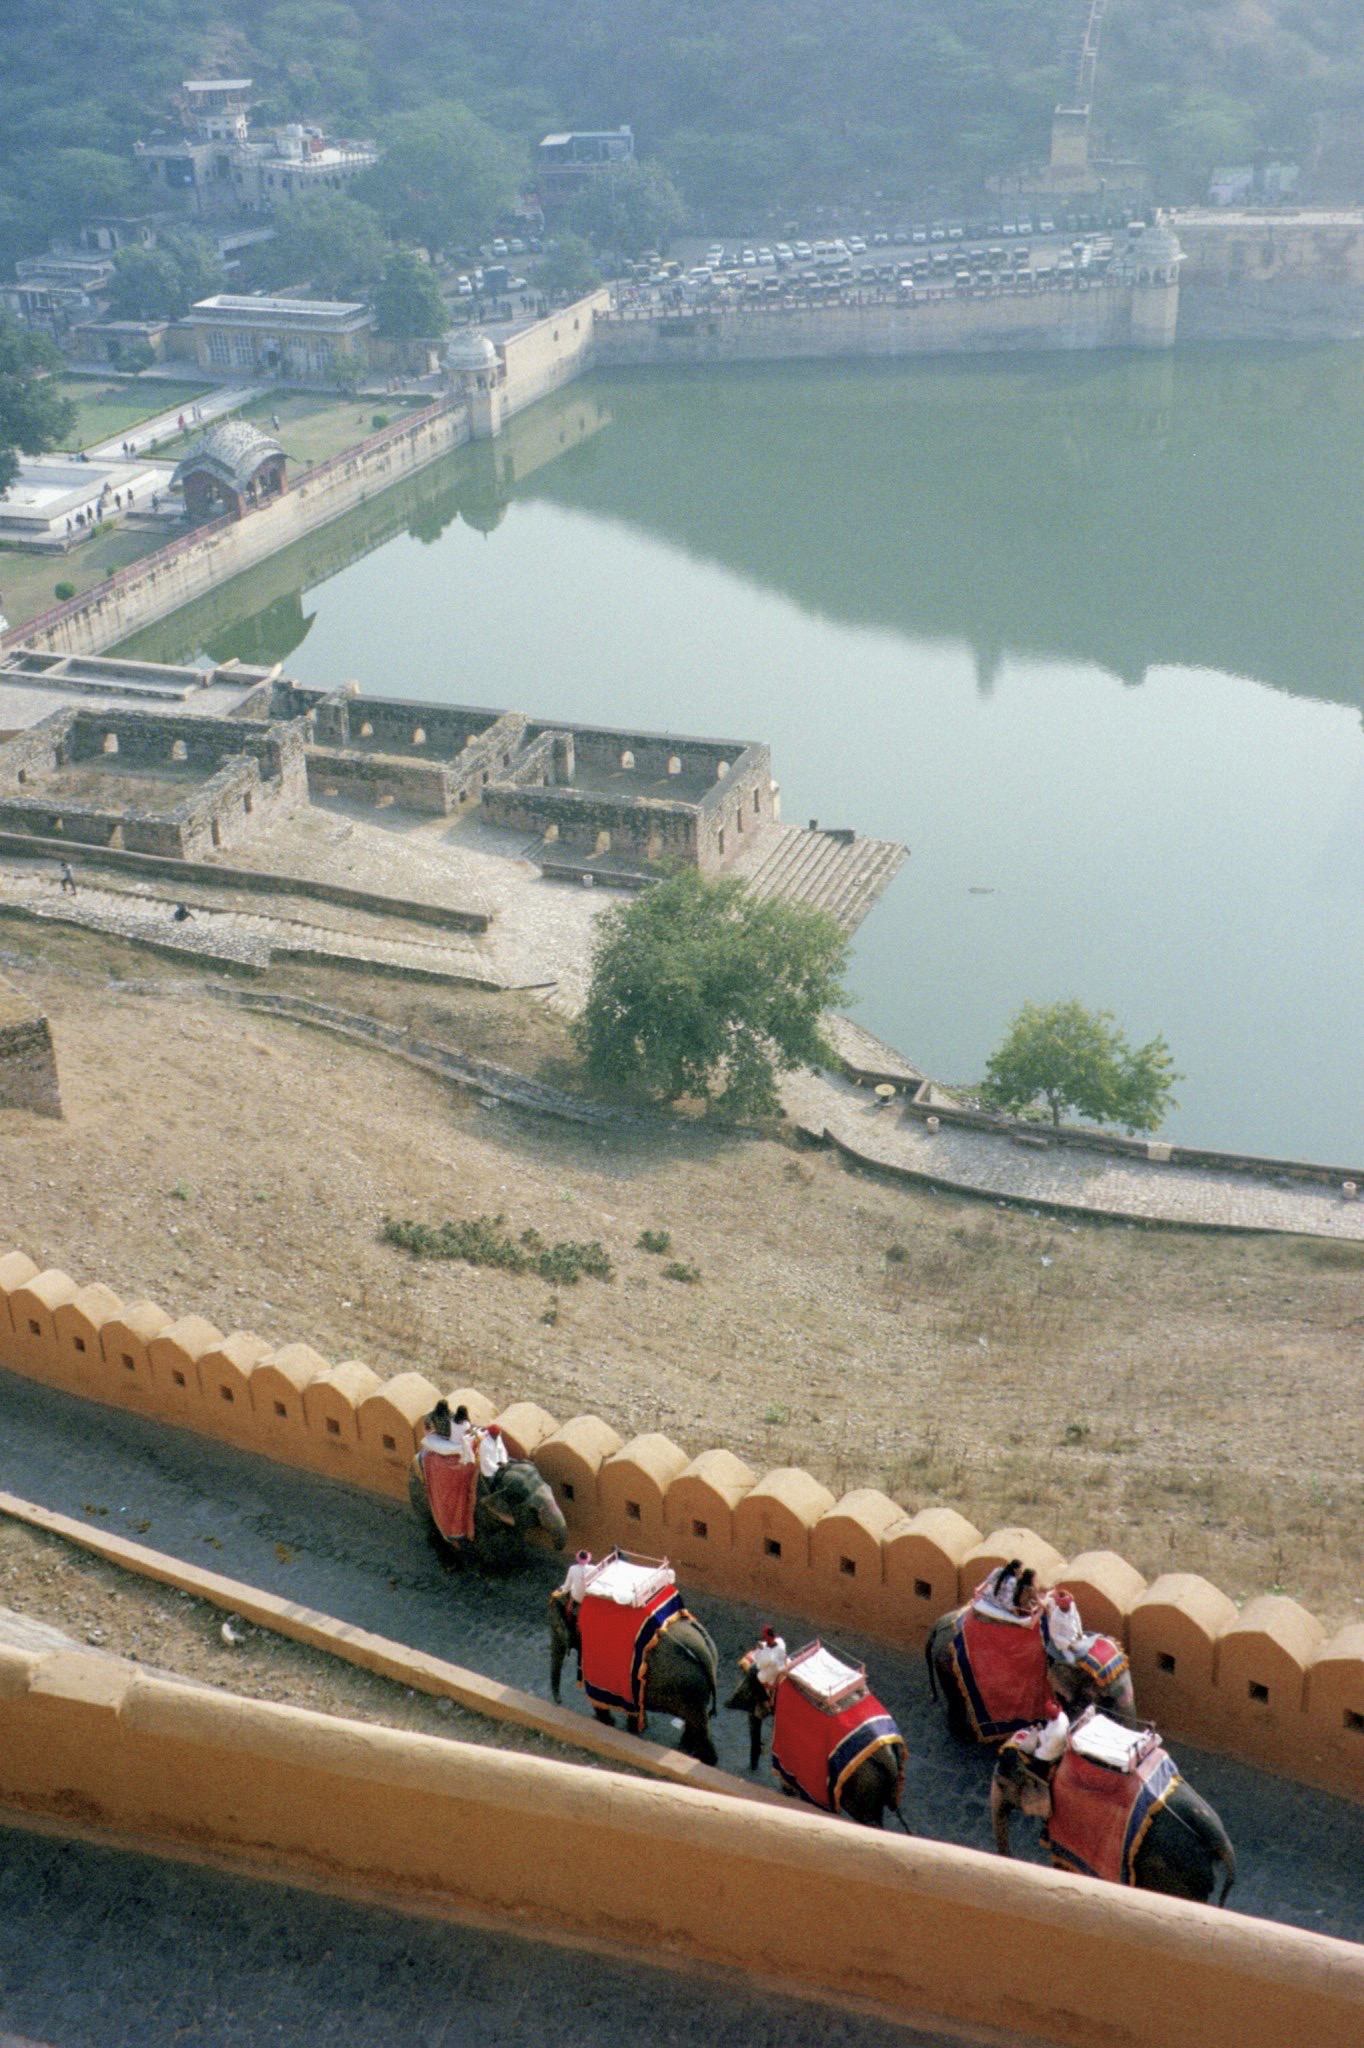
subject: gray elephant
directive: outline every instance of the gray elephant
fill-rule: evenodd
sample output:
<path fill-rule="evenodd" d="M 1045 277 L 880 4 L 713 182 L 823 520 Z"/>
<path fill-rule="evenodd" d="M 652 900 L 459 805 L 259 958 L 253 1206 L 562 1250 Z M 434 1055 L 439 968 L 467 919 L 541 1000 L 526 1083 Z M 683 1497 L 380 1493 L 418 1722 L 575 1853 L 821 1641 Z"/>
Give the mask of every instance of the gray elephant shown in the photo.
<path fill-rule="evenodd" d="M 844 1781 L 839 1796 L 839 1811 L 858 1824 L 881 1829 L 887 1812 L 892 1812 L 909 1833 L 899 1807 L 903 1750 L 883 1745 L 862 1760 Z M 757 1770 L 761 1755 L 763 1721 L 771 1715 L 768 1693 L 754 1671 L 745 1669 L 726 1707 L 749 1715 L 750 1771 Z"/>
<path fill-rule="evenodd" d="M 675 1621 L 659 1636 L 648 1656 L 642 1714 L 659 1713 L 682 1720 L 681 1751 L 711 1766 L 719 1763 L 709 1726 L 716 1704 L 718 1676 L 718 1651 L 707 1630 L 689 1614 Z M 577 1630 L 566 1611 L 562 1592 L 555 1592 L 548 1604 L 550 1640 L 550 1683 L 553 1700 L 560 1704 L 562 1670 L 567 1653 L 578 1648 Z M 593 1705 L 597 1720 L 614 1726 L 614 1717 L 606 1707 Z"/>
<path fill-rule="evenodd" d="M 1134 1727 L 1137 1723 L 1136 1704 L 1130 1670 L 1121 1646 L 1103 1637 L 1094 1638 L 1096 1652 L 1073 1664 L 1049 1658 L 1041 1629 L 1028 1632 L 1037 1658 L 1037 1683 L 1075 1712 L 1094 1703 L 1112 1717 Z M 959 1627 L 969 1608 L 961 1607 L 939 1617 L 930 1631 L 924 1650 L 932 1696 L 944 1700 L 951 1733 L 965 1742 L 1001 1742 L 1020 1721 L 991 1721 L 988 1704 L 964 1677 L 953 1649 Z"/>
<path fill-rule="evenodd" d="M 1236 1876 L 1235 1854 L 1218 1815 L 1182 1778 L 1176 1780 L 1164 1803 L 1155 1811 L 1131 1858 L 1131 1881 L 1136 1887 L 1204 1903 L 1210 1901 L 1220 1866 L 1223 1882 L 1216 1904 L 1223 1905 Z M 1047 1773 L 1038 1770 L 1018 1748 L 1007 1743 L 997 1758 L 991 1785 L 991 1813 L 996 1848 L 1002 1855 L 1010 1855 L 1010 1823 L 1015 1811 L 1048 1822 L 1052 1816 L 1052 1792 Z M 1070 1869 L 1079 1867 L 1051 1846 L 1054 1867 Z"/>
<path fill-rule="evenodd" d="M 475 1508 L 473 1553 L 477 1562 L 495 1570 L 508 1570 L 522 1559 L 528 1538 L 538 1529 L 549 1537 L 555 1550 L 562 1550 L 567 1538 L 567 1525 L 550 1486 L 534 1464 L 527 1460 L 512 1460 L 500 1468 L 491 1482 L 479 1475 Z M 409 1476 L 409 1498 L 432 1543 L 444 1561 L 452 1563 L 462 1556 L 465 1548 L 447 1542 L 433 1518 L 419 1460 L 414 1460 Z"/>

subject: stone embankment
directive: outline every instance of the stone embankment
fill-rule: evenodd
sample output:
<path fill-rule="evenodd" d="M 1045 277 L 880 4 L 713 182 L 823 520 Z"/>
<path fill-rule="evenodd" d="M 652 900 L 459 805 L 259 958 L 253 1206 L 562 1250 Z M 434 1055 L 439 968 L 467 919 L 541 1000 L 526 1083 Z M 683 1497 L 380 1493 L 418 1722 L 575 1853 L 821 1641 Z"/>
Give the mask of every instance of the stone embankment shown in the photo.
<path fill-rule="evenodd" d="M 906 849 L 898 843 L 866 838 L 849 831 L 824 831 L 782 825 L 766 833 L 752 854 L 735 860 L 731 871 L 744 877 L 750 893 L 760 898 L 775 896 L 825 911 L 848 933 L 854 932 L 894 877 L 906 856 Z"/>

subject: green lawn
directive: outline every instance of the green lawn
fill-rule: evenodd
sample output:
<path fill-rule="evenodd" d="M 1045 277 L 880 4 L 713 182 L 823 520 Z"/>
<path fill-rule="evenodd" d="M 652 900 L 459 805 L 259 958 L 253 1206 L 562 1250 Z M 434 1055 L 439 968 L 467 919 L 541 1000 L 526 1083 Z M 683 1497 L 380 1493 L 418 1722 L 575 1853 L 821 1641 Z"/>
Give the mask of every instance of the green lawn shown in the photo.
<path fill-rule="evenodd" d="M 318 393 L 275 391 L 249 403 L 235 415 L 252 421 L 268 432 L 273 432 L 272 419 L 277 415 L 280 421 L 279 436 L 291 466 L 295 471 L 325 460 L 374 433 L 373 420 L 377 413 L 395 421 L 404 410 L 420 409 L 431 401 L 425 398 L 413 400 L 386 396 L 376 399 L 343 398 Z M 178 461 L 205 430 L 199 429 L 161 444 L 156 451 L 157 460 Z"/>
<path fill-rule="evenodd" d="M 63 395 L 72 399 L 78 411 L 73 446 L 81 449 L 125 433 L 142 422 L 168 410 L 178 410 L 203 397 L 211 387 L 196 383 L 161 380 L 137 381 L 63 375 L 58 381 Z"/>
<path fill-rule="evenodd" d="M 54 587 L 57 582 L 70 582 L 79 595 L 120 568 L 164 543 L 166 536 L 146 530 L 118 528 L 114 533 L 76 546 L 66 555 L 25 552 L 0 546 L 0 609 L 14 627 L 59 602 Z"/>

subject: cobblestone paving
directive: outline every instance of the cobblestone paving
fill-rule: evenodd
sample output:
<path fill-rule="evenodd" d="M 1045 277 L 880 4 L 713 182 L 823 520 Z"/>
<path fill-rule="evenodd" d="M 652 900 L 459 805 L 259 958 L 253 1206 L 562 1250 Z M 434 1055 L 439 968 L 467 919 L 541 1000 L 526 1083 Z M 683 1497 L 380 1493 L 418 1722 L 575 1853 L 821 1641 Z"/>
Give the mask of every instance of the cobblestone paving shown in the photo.
<path fill-rule="evenodd" d="M 544 1696 L 548 1692 L 544 1602 L 563 1566 L 547 1557 L 535 1556 L 524 1573 L 504 1580 L 440 1569 L 408 1509 L 133 1416 L 108 1411 L 0 1372 L 0 1487 L 106 1529 L 147 1522 L 146 1543 Z M 1240 1872 L 1231 1908 L 1354 1940 L 1364 1939 L 1364 1809 L 1179 1743 L 1175 1753 L 1190 1782 L 1220 1811 L 1236 1847 Z M 866 1661 L 873 1685 L 910 1741 L 904 1814 L 915 1832 L 989 1852 L 988 1758 L 952 1744 L 928 1692 L 922 1657 L 839 1632 L 838 1647 Z M 703 1596 L 695 1609 L 717 1640 L 725 1674 L 768 1619 L 793 1643 L 811 1633 L 798 1618 Z M 721 1711 L 713 1727 L 722 1767 L 742 1774 L 747 1756 L 744 1717 Z M 1043 1860 L 1034 1829 L 1015 1830 L 1017 1844 L 1034 1862 Z M 667 1724 L 655 1724 L 653 1735 L 667 1741 Z"/>
<path fill-rule="evenodd" d="M 48 2048 L 253 2048 L 284 2042 L 301 2048 L 596 2048 L 632 2042 L 695 2048 L 947 2048 L 947 2037 L 797 1999 L 759 1994 L 733 1974 L 673 1971 L 485 1929 L 426 1920 L 123 1851 L 0 1827 L 0 2024 Z"/>
<path fill-rule="evenodd" d="M 1007 1198 L 1131 1219 L 1364 1240 L 1364 1203 L 1346 1203 L 1335 1189 L 1250 1177 L 1065 1150 L 1034 1151 L 988 1133 L 944 1127 L 934 1134 L 895 1107 L 879 1109 L 867 1090 L 833 1077 L 803 1072 L 783 1083 L 783 1097 L 788 1111 L 803 1128 L 822 1134 L 826 1131 L 873 1162 L 943 1184 Z"/>

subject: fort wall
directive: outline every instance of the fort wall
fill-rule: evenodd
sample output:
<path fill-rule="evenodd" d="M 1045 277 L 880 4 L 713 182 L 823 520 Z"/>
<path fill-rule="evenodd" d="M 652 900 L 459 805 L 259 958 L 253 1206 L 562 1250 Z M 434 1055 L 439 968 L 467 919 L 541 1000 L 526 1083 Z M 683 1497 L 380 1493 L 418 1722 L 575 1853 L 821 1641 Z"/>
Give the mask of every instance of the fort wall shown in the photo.
<path fill-rule="evenodd" d="M 1167 1733 L 1355 1800 L 1364 1800 L 1364 1623 L 1331 1635 L 1298 1603 L 1274 1595 L 1242 1607 L 1197 1575 L 1167 1571 L 1150 1583 L 1129 1561 L 1101 1548 L 1067 1558 L 1027 1527 L 983 1532 L 943 1505 L 911 1511 L 873 1488 L 859 1487 L 837 1499 L 808 1473 L 787 1467 L 760 1476 L 723 1448 L 695 1456 L 655 1432 L 627 1444 L 603 1418 L 581 1415 L 561 1422 L 532 1402 L 516 1401 L 498 1417 L 515 1452 L 534 1459 L 553 1487 L 575 1544 L 667 1552 L 688 1587 L 772 1605 L 822 1626 L 920 1646 L 937 1618 L 963 1600 L 993 1566 L 1015 1555 L 1035 1567 L 1041 1581 L 1071 1586 L 1087 1624 L 1111 1632 L 1127 1645 L 1140 1706 Z M 223 1335 L 199 1317 L 179 1317 L 148 1300 L 125 1306 L 107 1286 L 88 1288 L 15 1250 L 0 1257 L 0 1364 L 38 1381 L 245 1447 L 276 1460 L 403 1500 L 422 1420 L 442 1389 L 415 1370 L 386 1382 L 328 1361 L 303 1343 L 272 1349 L 251 1332 Z M 472 1412 L 491 1417 L 496 1406 L 476 1390 L 460 1389 Z"/>
<path fill-rule="evenodd" d="M 825 1996 L 875 2001 L 902 2019 L 937 2017 L 1076 2048 L 1093 2040 L 1092 2004 L 1073 1988 L 1103 1986 L 1106 2025 L 1131 2048 L 1274 2048 L 1302 2039 L 1319 2048 L 1354 2048 L 1364 2027 L 1364 1955 L 1351 1944 L 1158 1896 L 1104 1885 L 921 1839 L 893 1839 L 813 1814 L 335 1718 L 184 1684 L 78 1649 L 40 1653 L 0 1647 L 0 1801 L 42 1822 L 108 1830 L 186 1857 L 221 1857 L 274 1877 L 291 1876 L 425 1910 L 484 1915 L 573 1941 L 625 1945 L 643 1955 L 725 1967 Z"/>
<path fill-rule="evenodd" d="M 1183 212 L 1174 219 L 1185 260 L 1181 275 L 1180 338 L 1184 339 L 1322 340 L 1356 338 L 1364 333 L 1364 214 L 1314 212 L 1245 214 L 1209 210 Z"/>

